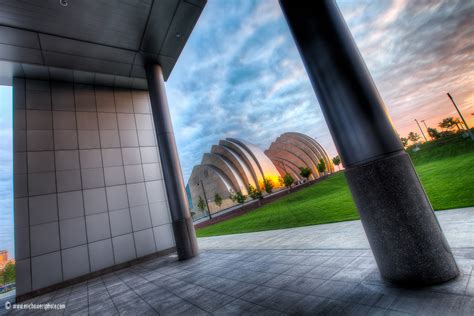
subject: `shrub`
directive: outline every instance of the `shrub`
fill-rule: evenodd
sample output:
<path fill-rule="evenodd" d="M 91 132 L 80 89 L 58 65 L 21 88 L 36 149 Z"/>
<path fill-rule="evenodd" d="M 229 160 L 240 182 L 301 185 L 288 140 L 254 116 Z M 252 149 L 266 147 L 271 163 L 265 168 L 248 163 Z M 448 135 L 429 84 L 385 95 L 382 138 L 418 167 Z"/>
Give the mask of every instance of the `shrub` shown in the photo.
<path fill-rule="evenodd" d="M 339 165 L 341 164 L 341 160 L 338 154 L 337 156 L 335 156 L 332 160 L 334 164 L 334 165 L 338 166 L 339 171 L 340 169 Z"/>
<path fill-rule="evenodd" d="M 255 200 L 263 198 L 263 197 L 262 193 L 253 186 L 250 184 L 248 188 L 248 193 L 251 198 Z"/>
<path fill-rule="evenodd" d="M 203 197 L 199 196 L 199 200 L 197 204 L 198 208 L 202 211 L 204 211 L 204 210 L 206 206 L 205 201 L 201 198 Z"/>
<path fill-rule="evenodd" d="M 215 193 L 214 198 L 214 203 L 220 208 L 222 204 L 223 200 L 221 196 L 217 193 Z"/>
<path fill-rule="evenodd" d="M 299 167 L 300 171 L 300 175 L 306 179 L 308 179 L 312 172 L 310 168 L 306 167 Z"/>
<path fill-rule="evenodd" d="M 264 178 L 263 181 L 263 187 L 266 193 L 271 193 L 274 187 L 273 181 L 270 179 Z"/>
<path fill-rule="evenodd" d="M 289 188 L 294 182 L 294 180 L 292 176 L 288 173 L 286 173 L 283 178 L 284 183 L 285 187 Z"/>
<path fill-rule="evenodd" d="M 321 158 L 319 161 L 319 162 L 317 166 L 319 173 L 324 173 L 326 170 L 326 164 L 324 160 L 324 159 Z"/>
<path fill-rule="evenodd" d="M 441 138 L 454 135 L 455 134 L 456 134 L 455 132 L 451 131 L 447 131 L 449 130 L 440 132 L 440 138 Z"/>
<path fill-rule="evenodd" d="M 229 196 L 232 201 L 241 204 L 243 204 L 247 198 L 248 197 L 241 192 L 242 191 L 237 191 L 236 193 L 232 194 L 232 192 L 230 196 Z"/>

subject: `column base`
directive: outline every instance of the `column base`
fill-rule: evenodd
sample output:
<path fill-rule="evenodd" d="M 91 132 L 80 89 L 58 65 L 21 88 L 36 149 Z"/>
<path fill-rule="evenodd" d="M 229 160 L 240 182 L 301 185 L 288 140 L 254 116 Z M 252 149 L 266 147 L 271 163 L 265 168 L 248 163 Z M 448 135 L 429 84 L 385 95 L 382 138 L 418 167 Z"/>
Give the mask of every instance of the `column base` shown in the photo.
<path fill-rule="evenodd" d="M 459 271 L 451 251 L 424 190 L 418 178 L 408 154 L 403 151 L 390 156 L 358 166 L 348 168 L 345 174 L 360 215 L 365 231 L 382 277 L 388 281 L 409 286 L 421 286 L 437 284 L 453 279 L 459 275 Z"/>
<path fill-rule="evenodd" d="M 197 241 L 195 237 L 195 232 L 193 223 L 192 218 L 186 218 L 172 223 L 173 227 L 174 237 L 175 235 L 176 248 L 178 255 L 178 260 L 184 260 L 192 258 L 198 255 L 198 248 Z"/>

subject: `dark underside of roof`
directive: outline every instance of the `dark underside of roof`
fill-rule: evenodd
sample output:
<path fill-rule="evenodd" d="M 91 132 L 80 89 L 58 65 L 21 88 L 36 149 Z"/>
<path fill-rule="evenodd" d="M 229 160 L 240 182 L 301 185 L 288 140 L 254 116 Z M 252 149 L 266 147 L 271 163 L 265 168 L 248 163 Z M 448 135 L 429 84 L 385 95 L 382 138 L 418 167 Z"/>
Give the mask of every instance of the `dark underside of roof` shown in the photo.
<path fill-rule="evenodd" d="M 9 84 L 13 76 L 30 78 L 55 80 L 146 88 L 144 65 L 148 63 L 158 63 L 162 66 L 165 78 L 168 78 L 205 5 L 206 0 L 40 0 L 0 0 L 0 84 Z M 65 1 L 67 6 L 61 5 Z"/>

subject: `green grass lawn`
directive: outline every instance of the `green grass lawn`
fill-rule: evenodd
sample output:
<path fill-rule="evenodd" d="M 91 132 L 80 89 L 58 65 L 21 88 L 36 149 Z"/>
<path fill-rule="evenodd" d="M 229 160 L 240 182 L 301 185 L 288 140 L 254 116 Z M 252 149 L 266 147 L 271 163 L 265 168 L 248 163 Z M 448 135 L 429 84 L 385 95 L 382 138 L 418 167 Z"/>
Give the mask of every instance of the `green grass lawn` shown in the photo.
<path fill-rule="evenodd" d="M 201 237 L 260 231 L 303 226 L 359 219 L 355 205 L 350 194 L 344 174 L 342 172 L 310 187 L 303 189 L 241 216 L 197 230 L 197 236 Z M 454 136 L 435 142 L 423 144 L 420 151 L 413 153 L 408 149 L 416 168 L 417 172 L 435 210 L 439 210 L 465 207 L 474 205 L 474 143 L 459 136 Z"/>

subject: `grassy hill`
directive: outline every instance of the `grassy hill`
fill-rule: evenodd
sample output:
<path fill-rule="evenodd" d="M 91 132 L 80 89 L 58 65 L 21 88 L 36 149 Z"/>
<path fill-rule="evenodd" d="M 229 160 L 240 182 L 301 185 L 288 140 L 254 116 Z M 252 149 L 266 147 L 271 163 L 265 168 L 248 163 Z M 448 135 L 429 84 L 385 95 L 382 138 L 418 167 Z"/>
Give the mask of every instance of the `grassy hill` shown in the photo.
<path fill-rule="evenodd" d="M 198 237 L 211 236 L 278 229 L 359 219 L 356 208 L 351 196 L 344 174 L 341 172 L 315 185 L 291 194 L 251 212 L 208 227 L 196 230 Z M 413 160 L 416 170 L 435 210 L 440 210 L 470 206 L 474 206 L 474 142 L 459 135 L 453 135 L 437 141 L 422 144 L 419 151 L 413 152 L 411 147 L 407 150 Z"/>

